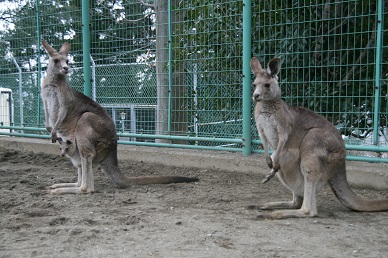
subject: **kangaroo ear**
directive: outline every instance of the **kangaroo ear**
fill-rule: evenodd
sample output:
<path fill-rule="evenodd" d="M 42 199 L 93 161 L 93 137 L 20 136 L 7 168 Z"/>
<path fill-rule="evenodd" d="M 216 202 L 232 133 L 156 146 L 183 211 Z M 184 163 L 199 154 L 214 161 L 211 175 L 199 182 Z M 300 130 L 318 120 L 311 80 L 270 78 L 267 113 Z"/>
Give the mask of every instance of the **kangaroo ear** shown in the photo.
<path fill-rule="evenodd" d="M 250 62 L 250 66 L 253 73 L 256 75 L 261 71 L 263 70 L 263 69 L 259 61 L 256 57 L 253 57 Z"/>
<path fill-rule="evenodd" d="M 68 140 L 65 142 L 69 145 L 73 144 L 72 143 L 72 141 Z"/>
<path fill-rule="evenodd" d="M 280 71 L 280 59 L 278 58 L 274 58 L 268 62 L 267 67 L 267 73 L 271 75 L 271 77 L 273 77 L 277 76 Z"/>
<path fill-rule="evenodd" d="M 63 142 L 63 139 L 59 137 L 57 139 L 60 144 L 64 143 Z"/>
<path fill-rule="evenodd" d="M 41 42 L 43 46 L 47 52 L 50 56 L 53 56 L 57 51 L 52 47 L 44 40 L 41 41 L 43 42 Z"/>
<path fill-rule="evenodd" d="M 68 55 L 70 51 L 70 44 L 66 42 L 66 43 L 63 44 L 59 51 L 59 53 L 63 54 Z"/>

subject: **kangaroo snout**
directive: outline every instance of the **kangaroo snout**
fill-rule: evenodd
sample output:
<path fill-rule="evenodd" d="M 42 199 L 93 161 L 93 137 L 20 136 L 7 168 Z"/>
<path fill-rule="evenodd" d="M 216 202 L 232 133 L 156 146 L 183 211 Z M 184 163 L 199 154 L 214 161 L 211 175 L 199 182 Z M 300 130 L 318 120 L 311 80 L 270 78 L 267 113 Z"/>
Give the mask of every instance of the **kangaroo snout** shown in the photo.
<path fill-rule="evenodd" d="M 260 101 L 261 99 L 261 98 L 260 94 L 255 92 L 253 95 L 253 97 L 252 97 L 254 101 Z"/>
<path fill-rule="evenodd" d="M 62 68 L 64 73 L 67 74 L 69 71 L 69 66 L 63 66 Z"/>

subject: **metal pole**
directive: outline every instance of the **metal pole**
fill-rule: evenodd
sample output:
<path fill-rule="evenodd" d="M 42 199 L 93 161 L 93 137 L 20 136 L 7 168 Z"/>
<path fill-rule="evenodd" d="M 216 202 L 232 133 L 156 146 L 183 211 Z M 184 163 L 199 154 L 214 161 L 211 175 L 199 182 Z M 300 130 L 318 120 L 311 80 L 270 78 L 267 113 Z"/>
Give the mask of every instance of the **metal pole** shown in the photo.
<path fill-rule="evenodd" d="M 90 55 L 90 27 L 89 0 L 82 0 L 82 29 L 83 59 L 84 81 L 84 94 L 87 96 L 91 97 L 91 76 Z"/>
<path fill-rule="evenodd" d="M 137 130 L 136 132 L 136 114 L 135 105 L 131 105 L 130 108 L 130 130 L 131 132 L 136 134 Z M 136 138 L 132 137 L 131 140 L 132 141 L 136 141 Z"/>
<path fill-rule="evenodd" d="M 171 115 L 172 109 L 171 111 L 172 105 L 171 106 L 172 99 L 172 25 L 171 8 L 172 10 L 171 0 L 168 0 L 168 123 L 167 128 L 169 134 L 171 131 Z"/>
<path fill-rule="evenodd" d="M 373 131 L 373 140 L 375 145 L 379 145 L 379 118 L 380 110 L 381 78 L 381 74 L 382 52 L 382 34 L 383 14 L 382 16 L 383 8 L 383 0 L 377 0 L 377 15 L 376 38 L 376 44 L 375 67 L 375 80 L 374 103 L 374 108 Z"/>
<path fill-rule="evenodd" d="M 37 59 L 38 65 L 37 78 L 37 82 L 38 94 L 39 92 L 37 99 L 37 111 L 38 114 L 37 119 L 37 123 L 39 126 L 40 120 L 40 113 L 41 115 L 40 109 L 41 111 L 40 104 L 40 92 L 41 86 L 40 88 L 41 80 L 41 62 L 40 47 L 39 47 L 41 43 L 40 27 L 39 16 L 39 0 L 36 0 L 36 15 L 37 35 Z"/>
<path fill-rule="evenodd" d="M 194 132 L 195 136 L 198 136 L 198 98 L 197 86 L 198 82 L 197 69 L 197 64 L 194 63 L 193 66 L 193 81 L 194 99 L 194 105 L 195 109 L 194 122 Z M 198 141 L 197 140 L 195 144 L 198 145 Z"/>
<path fill-rule="evenodd" d="M 250 67 L 251 51 L 251 19 L 252 15 L 251 4 L 251 0 L 244 0 L 243 3 L 243 71 L 243 109 L 243 155 L 245 156 L 250 155 L 252 151 L 251 134 L 251 71 Z"/>

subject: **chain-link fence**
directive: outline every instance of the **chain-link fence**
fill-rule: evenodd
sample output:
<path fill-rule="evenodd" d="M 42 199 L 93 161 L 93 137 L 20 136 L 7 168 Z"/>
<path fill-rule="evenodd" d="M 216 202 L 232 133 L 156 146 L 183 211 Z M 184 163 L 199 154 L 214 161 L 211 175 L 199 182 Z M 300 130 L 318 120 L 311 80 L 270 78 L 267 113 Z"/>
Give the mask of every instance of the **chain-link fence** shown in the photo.
<path fill-rule="evenodd" d="M 383 1 L 248 1 L 223 0 L 151 1 L 91 1 L 88 12 L 82 12 L 84 1 L 56 2 L 24 1 L 13 1 L 1 8 L 0 34 L 0 86 L 11 100 L 1 108 L 9 111 L 0 113 L 1 134 L 31 134 L 46 137 L 48 133 L 43 130 L 44 118 L 39 92 L 48 58 L 39 41 L 43 38 L 57 49 L 66 41 L 71 43 L 71 62 L 72 72 L 69 77 L 70 84 L 80 91 L 86 91 L 111 114 L 123 143 L 132 144 L 241 151 L 249 145 L 245 141 L 252 139 L 253 147 L 248 152 L 261 150 L 253 119 L 248 125 L 249 136 L 243 133 L 244 119 L 248 119 L 243 107 L 246 102 L 253 108 L 250 98 L 242 98 L 245 86 L 243 82 L 243 49 L 251 45 L 250 53 L 264 63 L 276 56 L 282 59 L 282 68 L 280 76 L 283 97 L 289 104 L 304 106 L 323 115 L 341 131 L 349 149 L 354 155 L 372 157 L 367 160 L 383 161 L 384 153 L 387 149 L 387 115 L 388 37 L 388 3 Z M 243 36 L 243 26 L 251 22 L 249 43 Z M 90 61 L 83 58 L 85 39 L 89 41 Z M 84 74 L 84 64 L 90 64 L 90 78 Z M 85 25 L 91 31 L 87 38 L 82 34 Z M 244 15 L 244 8 L 249 8 L 251 16 Z"/>

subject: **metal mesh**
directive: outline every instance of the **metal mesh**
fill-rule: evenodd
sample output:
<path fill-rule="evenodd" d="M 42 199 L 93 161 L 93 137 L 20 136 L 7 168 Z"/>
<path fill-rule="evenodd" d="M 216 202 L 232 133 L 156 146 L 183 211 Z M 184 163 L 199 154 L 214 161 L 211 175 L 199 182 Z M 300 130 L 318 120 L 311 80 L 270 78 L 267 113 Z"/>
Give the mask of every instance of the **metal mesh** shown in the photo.
<path fill-rule="evenodd" d="M 386 125 L 387 95 L 386 78 L 388 69 L 387 62 L 387 47 L 388 39 L 386 34 L 383 39 L 383 45 L 380 50 L 377 45 L 377 25 L 383 21 L 377 20 L 377 1 L 358 1 L 324 2 L 320 4 L 309 1 L 300 2 L 278 1 L 259 1 L 254 8 L 253 27 L 260 28 L 252 35 L 255 39 L 253 51 L 260 59 L 266 62 L 275 56 L 281 58 L 282 62 L 281 79 L 283 96 L 289 104 L 294 105 L 304 106 L 321 114 L 337 126 L 343 135 L 346 143 L 353 144 L 374 145 L 373 130 L 379 130 L 378 144 L 387 145 Z M 381 109 L 377 126 L 373 122 L 375 112 L 377 108 Z M 383 69 L 383 78 L 376 78 L 376 69 Z M 376 80 L 381 80 L 381 89 L 376 89 Z M 382 13 L 387 16 L 388 7 L 386 3 Z M 375 98 L 376 94 L 380 94 L 379 104 Z M 382 54 L 382 63 L 376 62 Z M 386 18 L 382 26 L 388 24 Z M 382 32 L 388 29 L 386 25 Z"/>
<path fill-rule="evenodd" d="M 388 19 L 388 4 L 380 0 L 372 1 L 252 1 L 252 17 L 243 17 L 243 1 L 228 0 L 202 1 L 195 0 L 179 1 L 167 1 L 90 1 L 90 45 L 92 76 L 91 86 L 92 98 L 105 107 L 115 122 L 117 131 L 124 134 L 119 139 L 133 141 L 155 141 L 158 135 L 198 137 L 193 140 L 168 141 L 185 145 L 227 148 L 238 151 L 243 147 L 242 141 L 213 141 L 208 139 L 243 139 L 243 103 L 242 94 L 242 52 L 245 43 L 242 36 L 244 19 L 252 19 L 252 53 L 264 64 L 274 57 L 280 57 L 283 63 L 280 77 L 283 97 L 289 104 L 303 106 L 321 114 L 338 127 L 347 143 L 354 146 L 387 145 L 387 129 Z M 15 1 L 1 9 L 0 62 L 0 87 L 11 89 L 13 98 L 13 125 L 42 128 L 45 124 L 40 96 L 40 80 L 44 73 L 48 58 L 39 41 L 43 38 L 57 49 L 66 41 L 71 43 L 71 73 L 68 81 L 79 91 L 84 91 L 83 49 L 81 0 L 67 2 L 53 2 Z M 259 139 L 252 119 L 251 134 L 253 139 Z M 153 138 L 140 138 L 140 134 L 157 135 Z M 355 153 L 359 155 L 370 155 L 370 153 Z M 35 133 L 48 134 L 44 131 Z M 254 145 L 255 150 L 261 146 Z"/>
<path fill-rule="evenodd" d="M 241 138 L 242 132 L 242 92 L 241 61 L 242 39 L 242 7 L 241 2 L 231 1 L 215 1 L 209 2 L 205 5 L 198 1 L 182 1 L 177 10 L 180 19 L 173 24 L 174 28 L 173 43 L 174 49 L 173 62 L 178 63 L 184 60 L 184 64 L 176 64 L 173 71 L 181 74 L 186 79 L 181 81 L 186 87 L 185 93 L 178 97 L 183 98 L 188 112 L 188 129 L 192 135 L 228 138 Z"/>

